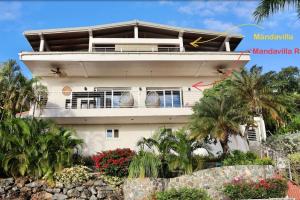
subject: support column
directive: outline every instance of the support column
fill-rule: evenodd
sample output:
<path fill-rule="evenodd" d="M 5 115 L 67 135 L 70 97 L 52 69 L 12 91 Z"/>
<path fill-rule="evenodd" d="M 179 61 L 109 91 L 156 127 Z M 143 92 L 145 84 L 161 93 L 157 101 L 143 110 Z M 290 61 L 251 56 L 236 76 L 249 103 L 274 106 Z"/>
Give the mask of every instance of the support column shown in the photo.
<path fill-rule="evenodd" d="M 40 38 L 40 44 L 39 51 L 41 52 L 47 50 L 45 51 L 50 51 L 50 49 L 46 42 L 44 37 L 42 33 L 39 34 Z"/>
<path fill-rule="evenodd" d="M 45 43 L 45 41 L 43 37 L 40 37 L 40 45 L 39 50 L 40 52 L 44 51 Z"/>
<path fill-rule="evenodd" d="M 89 46 L 88 51 L 91 52 L 93 51 L 93 40 L 92 42 L 93 38 L 93 35 L 92 30 L 89 30 Z"/>
<path fill-rule="evenodd" d="M 138 37 L 138 26 L 136 24 L 134 27 L 134 38 L 137 39 Z"/>
<path fill-rule="evenodd" d="M 231 52 L 230 45 L 230 41 L 229 43 L 230 39 L 227 35 L 219 49 L 219 51 L 223 51 L 223 50 L 225 46 L 225 50 L 229 52 L 230 50 Z"/>
<path fill-rule="evenodd" d="M 180 52 L 184 52 L 185 51 L 183 43 L 183 32 L 180 32 L 178 36 L 179 41 L 180 43 L 179 42 Z"/>

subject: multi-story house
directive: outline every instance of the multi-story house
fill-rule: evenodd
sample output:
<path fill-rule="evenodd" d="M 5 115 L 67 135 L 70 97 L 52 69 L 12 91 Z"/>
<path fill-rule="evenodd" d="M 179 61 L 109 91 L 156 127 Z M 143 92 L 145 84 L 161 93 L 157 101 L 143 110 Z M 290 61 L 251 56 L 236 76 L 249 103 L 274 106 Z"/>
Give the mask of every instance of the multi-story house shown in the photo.
<path fill-rule="evenodd" d="M 130 21 L 126 22 L 96 26 L 26 31 L 24 34 L 32 48 L 33 52 L 23 52 L 19 54 L 20 58 L 32 72 L 33 76 L 40 77 L 42 83 L 48 87 L 48 95 L 45 108 L 34 113 L 42 118 L 49 118 L 55 120 L 58 124 L 74 128 L 78 136 L 85 140 L 84 154 L 91 154 L 103 150 L 126 147 L 136 149 L 136 143 L 142 137 L 149 137 L 162 127 L 174 130 L 184 126 L 188 121 L 192 113 L 192 106 L 201 98 L 203 89 L 210 86 L 234 69 L 241 69 L 250 59 L 249 53 L 234 51 L 244 37 L 240 35 L 174 27 L 140 21 Z"/>

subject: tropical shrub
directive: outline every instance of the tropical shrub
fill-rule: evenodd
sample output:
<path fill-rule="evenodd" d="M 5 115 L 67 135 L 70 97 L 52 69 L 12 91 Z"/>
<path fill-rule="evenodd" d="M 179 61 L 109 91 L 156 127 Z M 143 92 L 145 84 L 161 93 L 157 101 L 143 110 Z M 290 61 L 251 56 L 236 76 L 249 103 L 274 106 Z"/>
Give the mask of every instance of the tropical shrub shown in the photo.
<path fill-rule="evenodd" d="M 71 184 L 82 183 L 87 181 L 92 177 L 89 172 L 91 171 L 88 167 L 84 166 L 76 166 L 69 168 L 65 168 L 61 171 L 54 174 L 54 179 L 57 183 L 58 182 L 65 184 Z"/>
<path fill-rule="evenodd" d="M 290 133 L 283 135 L 275 135 L 267 138 L 266 145 L 276 151 L 284 154 L 285 155 L 286 155 L 298 152 L 300 151 L 300 131 L 296 132 L 298 133 Z"/>
<path fill-rule="evenodd" d="M 82 140 L 73 137 L 74 132 L 72 130 L 60 127 L 48 120 L 30 119 L 12 118 L 10 119 L 6 119 L 0 123 L 0 150 L 2 159 L 1 166 L 2 170 L 9 176 L 30 176 L 36 178 L 52 178 L 54 172 L 62 170 L 64 167 L 72 166 L 72 156 L 76 149 L 78 147 L 83 143 Z"/>
<path fill-rule="evenodd" d="M 118 149 L 100 152 L 93 156 L 92 158 L 95 166 L 102 174 L 110 176 L 124 177 L 128 175 L 128 168 L 133 157 L 134 157 L 135 154 L 136 153 L 128 148 L 124 148 L 126 149 Z"/>
<path fill-rule="evenodd" d="M 237 150 L 235 150 L 230 153 L 231 154 L 226 155 L 223 161 L 223 165 L 227 166 L 236 165 L 272 165 L 273 163 L 271 159 L 269 158 L 264 158 L 260 159 L 256 154 L 252 152 L 248 152 L 244 153 L 244 152 Z"/>
<path fill-rule="evenodd" d="M 198 200 L 212 200 L 211 196 L 210 198 L 209 196 L 205 190 L 192 188 L 186 188 L 187 187 L 183 188 L 177 189 L 172 188 L 172 189 L 160 192 L 157 192 L 155 196 L 157 200 Z"/>
<path fill-rule="evenodd" d="M 161 165 L 161 161 L 158 156 L 156 156 L 153 152 L 149 152 L 141 150 L 133 159 L 129 167 L 129 177 L 132 178 L 137 178 L 152 177 L 156 178 L 159 174 L 159 170 Z"/>
<path fill-rule="evenodd" d="M 175 132 L 171 132 L 166 129 L 162 129 L 150 138 L 143 138 L 139 141 L 137 145 L 141 148 L 142 152 L 146 149 L 157 155 L 161 163 L 159 171 L 159 177 L 165 177 L 163 178 L 173 177 L 180 174 L 186 174 L 191 173 L 195 170 L 203 168 L 204 164 L 204 159 L 199 156 L 194 154 L 195 150 L 203 148 L 210 152 L 209 146 L 202 140 L 197 140 L 196 138 L 192 138 L 186 129 L 180 129 Z M 143 156 L 150 156 L 150 154 L 146 155 L 140 155 Z"/>
<path fill-rule="evenodd" d="M 293 154 L 288 155 L 288 157 L 290 161 L 291 170 L 293 179 L 297 184 L 300 184 L 300 153 L 298 152 Z"/>
<path fill-rule="evenodd" d="M 257 182 L 253 182 L 241 179 L 236 179 L 230 183 L 225 185 L 223 191 L 229 198 L 233 200 L 246 199 L 260 199 L 277 198 L 281 198 L 286 196 L 287 190 L 288 189 L 287 180 L 283 179 L 272 178 L 270 179 L 263 179 Z"/>

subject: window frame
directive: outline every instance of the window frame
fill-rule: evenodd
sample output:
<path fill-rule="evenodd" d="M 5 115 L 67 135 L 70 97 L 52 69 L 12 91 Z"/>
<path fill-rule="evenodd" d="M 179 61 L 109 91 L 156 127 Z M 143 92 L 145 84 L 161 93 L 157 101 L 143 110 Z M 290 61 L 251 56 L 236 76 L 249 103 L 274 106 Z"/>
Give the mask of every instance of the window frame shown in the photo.
<path fill-rule="evenodd" d="M 163 106 L 159 108 L 182 108 L 183 106 L 183 96 L 182 89 L 180 88 L 146 88 L 146 95 L 148 95 L 148 92 L 162 92 L 163 94 Z M 180 101 L 180 105 L 179 107 L 175 107 L 174 104 L 174 91 L 177 92 L 179 92 Z M 169 92 L 171 92 L 171 101 L 172 105 L 171 107 L 167 107 L 166 104 L 166 91 Z"/>
<path fill-rule="evenodd" d="M 111 140 L 119 139 L 120 137 L 120 129 L 118 128 L 106 128 L 105 131 L 105 138 Z M 111 130 L 112 132 L 112 137 L 108 137 L 108 130 Z M 115 133 L 116 129 L 118 133 L 118 137 L 115 137 Z"/>

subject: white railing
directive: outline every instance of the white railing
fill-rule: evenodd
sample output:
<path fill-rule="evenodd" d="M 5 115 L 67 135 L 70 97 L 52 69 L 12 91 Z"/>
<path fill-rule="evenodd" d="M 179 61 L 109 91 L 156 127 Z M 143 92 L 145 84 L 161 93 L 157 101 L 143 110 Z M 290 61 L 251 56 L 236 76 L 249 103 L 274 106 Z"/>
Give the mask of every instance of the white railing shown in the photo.
<path fill-rule="evenodd" d="M 114 47 L 93 47 L 93 52 L 102 52 L 106 53 L 113 52 L 180 52 L 180 48 L 178 47 L 162 47 L 152 48 L 148 50 L 143 48 L 121 48 L 117 49 Z"/>
<path fill-rule="evenodd" d="M 67 96 L 58 91 L 52 91 L 48 92 L 48 96 L 46 104 L 43 109 L 93 109 L 116 108 L 180 108 L 191 107 L 200 99 L 201 95 L 201 91 L 184 91 L 181 89 L 171 88 L 173 89 L 150 89 L 146 91 L 141 91 L 123 90 L 117 89 L 102 91 L 74 91 L 70 92 Z M 149 97 L 150 92 L 155 92 L 157 96 Z"/>

